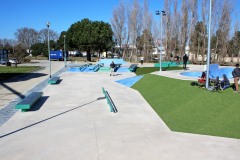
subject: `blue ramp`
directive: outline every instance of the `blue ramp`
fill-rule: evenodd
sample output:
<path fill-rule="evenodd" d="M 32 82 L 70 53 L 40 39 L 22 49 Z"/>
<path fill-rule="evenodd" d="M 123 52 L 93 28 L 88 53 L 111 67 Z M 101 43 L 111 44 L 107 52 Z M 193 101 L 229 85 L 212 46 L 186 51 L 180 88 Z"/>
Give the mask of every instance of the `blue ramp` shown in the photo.
<path fill-rule="evenodd" d="M 217 64 L 210 64 L 209 69 L 209 77 L 212 78 L 216 78 L 217 76 L 221 77 L 222 76 L 220 70 L 219 69 L 219 65 Z"/>
<path fill-rule="evenodd" d="M 118 68 L 119 69 L 115 72 L 130 72 L 130 70 L 126 67 L 122 67 Z"/>
<path fill-rule="evenodd" d="M 220 71 L 222 75 L 221 76 L 224 74 L 226 75 L 228 79 L 232 79 L 233 78 L 232 73 L 232 71 L 235 69 L 233 68 L 221 68 Z M 221 78 L 221 77 L 220 76 L 220 78 Z"/>
<path fill-rule="evenodd" d="M 223 74 L 226 74 L 227 78 L 231 79 L 232 77 L 233 79 L 232 72 L 234 68 L 219 68 L 219 65 L 217 64 L 210 64 L 209 69 L 209 74 L 210 78 L 216 78 L 218 75 L 220 79 L 221 77 L 222 79 Z"/>
<path fill-rule="evenodd" d="M 133 86 L 134 84 L 140 80 L 143 76 L 135 76 L 133 77 L 124 79 L 116 81 L 116 82 L 126 86 L 129 87 Z"/>
<path fill-rule="evenodd" d="M 191 77 L 201 77 L 202 73 L 203 72 L 183 72 L 179 74 L 181 75 Z"/>

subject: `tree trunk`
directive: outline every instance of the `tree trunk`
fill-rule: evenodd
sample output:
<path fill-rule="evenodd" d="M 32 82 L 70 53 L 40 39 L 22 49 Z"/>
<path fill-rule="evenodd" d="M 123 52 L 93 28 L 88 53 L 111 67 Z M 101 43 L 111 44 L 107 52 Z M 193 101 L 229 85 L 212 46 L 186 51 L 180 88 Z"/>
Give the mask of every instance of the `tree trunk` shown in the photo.
<path fill-rule="evenodd" d="M 217 49 L 218 43 L 218 37 L 217 40 L 215 47 L 215 55 L 213 55 L 216 56 L 217 55 L 217 62 L 218 62 L 219 58 L 219 54 L 218 56 L 217 53 Z M 215 59 L 215 58 L 214 56 L 214 64 L 216 62 Z"/>
<path fill-rule="evenodd" d="M 126 52 L 125 54 L 126 50 L 125 47 L 123 50 L 122 57 L 125 61 L 125 56 Z"/>
<path fill-rule="evenodd" d="M 233 63 L 234 57 L 232 53 L 231 60 L 231 65 L 233 65 Z"/>
<path fill-rule="evenodd" d="M 90 49 L 88 49 L 87 52 L 87 61 L 91 62 L 91 58 Z"/>
<path fill-rule="evenodd" d="M 240 51 L 239 49 L 238 60 L 237 58 L 237 63 L 239 63 L 240 57 Z"/>

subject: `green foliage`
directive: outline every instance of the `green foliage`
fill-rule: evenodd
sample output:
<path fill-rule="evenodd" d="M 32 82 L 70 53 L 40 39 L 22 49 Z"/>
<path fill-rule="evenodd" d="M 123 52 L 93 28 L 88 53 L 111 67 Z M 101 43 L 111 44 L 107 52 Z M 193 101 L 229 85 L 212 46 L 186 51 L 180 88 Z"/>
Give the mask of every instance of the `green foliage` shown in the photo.
<path fill-rule="evenodd" d="M 144 47 L 145 45 L 145 49 L 151 52 L 152 52 L 154 45 L 153 39 L 152 35 L 150 31 L 146 29 L 146 31 L 145 29 L 140 37 L 137 37 L 137 46 L 138 50 L 142 51 L 143 49 L 144 51 Z"/>
<path fill-rule="evenodd" d="M 234 35 L 234 37 L 229 41 L 228 46 L 228 54 L 231 56 L 233 53 L 233 56 L 238 56 L 240 49 L 240 31 L 237 31 Z"/>
<path fill-rule="evenodd" d="M 47 45 L 43 43 L 37 43 L 31 46 L 31 48 L 32 52 L 30 53 L 34 56 L 42 55 L 43 53 L 44 56 L 48 56 L 48 54 Z"/>
<path fill-rule="evenodd" d="M 28 54 L 25 49 L 20 46 L 16 47 L 16 49 L 14 53 L 13 52 L 11 57 L 13 58 L 17 58 L 20 63 L 25 61 L 24 60 L 24 59 Z"/>
<path fill-rule="evenodd" d="M 174 131 L 208 135 L 227 137 L 234 138 L 240 138 L 240 119 L 239 94 L 233 93 L 233 89 L 228 89 L 223 91 L 217 92 L 208 91 L 197 86 L 190 86 L 191 82 L 189 81 L 180 80 L 168 78 L 150 74 L 147 74 L 137 83 L 132 87 L 139 91 L 156 112 L 163 120 L 167 124 L 170 129 Z"/>
<path fill-rule="evenodd" d="M 87 51 L 87 57 L 90 62 L 91 59 L 90 51 L 101 51 L 105 50 L 106 51 L 110 49 L 113 45 L 114 44 L 112 39 L 113 33 L 111 27 L 108 23 L 96 21 L 91 21 L 88 19 L 82 19 L 84 20 L 75 23 L 71 25 L 67 32 L 67 38 L 69 46 L 69 47 L 73 48 L 77 48 L 79 50 L 83 51 Z"/>
<path fill-rule="evenodd" d="M 208 33 L 206 31 L 206 26 L 201 22 L 197 22 L 196 26 L 195 27 L 194 31 L 190 38 L 191 45 L 190 47 L 193 52 L 194 50 L 194 53 L 196 53 L 200 50 L 198 49 L 202 49 L 203 46 L 204 48 L 203 44 L 204 38 L 206 38 L 204 34 Z"/>
<path fill-rule="evenodd" d="M 69 48 L 69 46 L 67 42 L 69 41 L 67 41 L 68 37 L 65 35 L 67 34 L 66 31 L 62 31 L 58 40 L 57 39 L 56 49 L 58 50 L 62 49 L 60 50 L 64 50 L 64 35 L 65 37 L 65 47 L 67 51 Z M 75 50 L 74 48 L 73 50 Z"/>

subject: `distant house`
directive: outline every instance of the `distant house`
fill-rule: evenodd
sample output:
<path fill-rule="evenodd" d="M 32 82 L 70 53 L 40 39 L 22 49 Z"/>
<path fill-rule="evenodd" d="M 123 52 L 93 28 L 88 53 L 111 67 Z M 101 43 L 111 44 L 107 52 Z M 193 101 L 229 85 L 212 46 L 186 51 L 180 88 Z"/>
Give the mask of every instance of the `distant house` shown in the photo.
<path fill-rule="evenodd" d="M 2 49 L 0 51 L 0 60 L 5 59 L 3 60 L 8 60 L 8 50 Z"/>

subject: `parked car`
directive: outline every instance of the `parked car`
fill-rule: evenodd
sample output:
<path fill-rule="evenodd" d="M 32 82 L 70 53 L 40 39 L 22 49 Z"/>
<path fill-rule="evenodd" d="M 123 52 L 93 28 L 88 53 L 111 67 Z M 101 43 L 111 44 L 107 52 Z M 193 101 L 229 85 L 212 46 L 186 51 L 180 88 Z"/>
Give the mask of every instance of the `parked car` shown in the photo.
<path fill-rule="evenodd" d="M 0 62 L 0 64 L 4 65 L 9 61 L 6 59 L 1 59 Z"/>
<path fill-rule="evenodd" d="M 12 64 L 18 64 L 19 63 L 17 59 L 15 58 L 13 58 L 8 61 Z"/>

